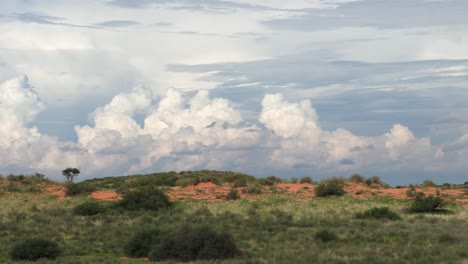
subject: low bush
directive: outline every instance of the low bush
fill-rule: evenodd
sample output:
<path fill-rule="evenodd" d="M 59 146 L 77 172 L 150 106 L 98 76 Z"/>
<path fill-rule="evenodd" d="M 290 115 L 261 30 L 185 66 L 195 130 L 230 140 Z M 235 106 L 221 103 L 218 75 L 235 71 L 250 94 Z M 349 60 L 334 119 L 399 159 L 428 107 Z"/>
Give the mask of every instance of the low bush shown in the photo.
<path fill-rule="evenodd" d="M 160 230 L 156 228 L 146 230 L 142 230 L 134 235 L 128 242 L 124 247 L 125 256 L 138 258 L 147 257 L 152 247 L 155 243 L 159 241 Z"/>
<path fill-rule="evenodd" d="M 231 235 L 225 232 L 218 232 L 209 226 L 206 225 L 193 227 L 188 225 L 183 225 L 168 233 L 160 236 L 158 243 L 154 244 L 148 256 L 151 261 L 173 260 L 186 261 L 193 261 L 198 259 L 205 260 L 225 259 L 235 257 L 240 255 L 240 251 Z"/>
<path fill-rule="evenodd" d="M 220 179 L 214 175 L 206 175 L 204 176 L 203 176 L 199 178 L 199 182 L 209 182 L 213 183 L 217 185 L 221 185 L 222 183 Z"/>
<path fill-rule="evenodd" d="M 412 184 L 411 183 L 408 187 L 408 188 L 406 192 L 406 196 L 409 198 L 413 198 L 415 197 L 417 192 L 416 191 L 416 187 Z"/>
<path fill-rule="evenodd" d="M 437 185 L 434 181 L 430 180 L 424 180 L 423 182 L 423 186 L 426 187 L 436 187 Z"/>
<path fill-rule="evenodd" d="M 402 218 L 396 213 L 392 211 L 387 207 L 375 207 L 370 209 L 363 212 L 359 213 L 356 214 L 356 218 L 361 219 L 377 219 L 382 220 L 380 219 L 393 220 L 398 220 Z"/>
<path fill-rule="evenodd" d="M 240 198 L 236 189 L 231 189 L 231 191 L 227 194 L 226 199 L 227 200 L 236 200 Z"/>
<path fill-rule="evenodd" d="M 338 236 L 333 232 L 329 230 L 323 229 L 318 231 L 317 231 L 314 236 L 314 239 L 317 241 L 324 243 L 330 242 L 338 240 Z"/>
<path fill-rule="evenodd" d="M 344 184 L 342 179 L 338 178 L 332 178 L 330 179 L 326 179 L 321 181 L 315 188 L 315 194 L 317 197 L 334 196 L 340 196 L 345 194 L 343 187 Z"/>
<path fill-rule="evenodd" d="M 261 194 L 263 191 L 262 187 L 257 185 L 253 185 L 246 187 L 243 191 L 243 193 L 252 194 Z"/>
<path fill-rule="evenodd" d="M 236 188 L 243 187 L 247 186 L 247 182 L 245 178 L 240 178 L 236 180 L 233 183 L 233 188 Z"/>
<path fill-rule="evenodd" d="M 381 179 L 381 178 L 377 176 L 374 176 L 365 180 L 365 184 L 369 186 L 370 187 L 377 187 L 385 185 Z"/>
<path fill-rule="evenodd" d="M 79 195 L 88 194 L 96 190 L 95 189 L 92 185 L 91 185 L 87 183 L 83 182 L 79 183 L 71 183 L 67 184 L 67 188 L 65 193 L 67 197 L 68 196 L 75 196 Z"/>
<path fill-rule="evenodd" d="M 106 211 L 106 207 L 104 206 L 100 203 L 96 201 L 88 201 L 86 202 L 81 204 L 74 207 L 73 212 L 75 215 L 88 216 L 103 213 Z"/>
<path fill-rule="evenodd" d="M 444 190 L 452 189 L 452 185 L 449 183 L 444 183 L 441 185 L 441 189 Z"/>
<path fill-rule="evenodd" d="M 292 177 L 290 180 L 290 184 L 291 183 L 295 184 L 298 183 L 298 179 L 296 177 Z"/>
<path fill-rule="evenodd" d="M 171 204 L 167 195 L 162 191 L 156 187 L 152 186 L 146 186 L 148 187 L 143 187 L 137 190 L 127 192 L 123 194 L 123 198 L 119 203 L 120 206 L 129 210 L 137 210 L 141 209 L 146 210 L 158 210 L 162 208 L 169 207 Z"/>
<path fill-rule="evenodd" d="M 300 179 L 300 183 L 305 183 L 312 184 L 312 178 L 308 176 L 305 176 Z"/>
<path fill-rule="evenodd" d="M 43 258 L 55 259 L 56 257 L 60 255 L 61 251 L 57 243 L 49 240 L 36 238 L 37 239 L 29 239 L 19 243 L 14 246 L 11 251 L 10 255 L 13 260 L 25 260 L 34 261 Z"/>
<path fill-rule="evenodd" d="M 444 200 L 440 197 L 431 195 L 427 196 L 424 193 L 420 192 L 415 195 L 415 196 L 411 205 L 409 206 L 408 210 L 411 212 L 419 213 L 430 212 L 434 212 L 443 208 L 444 204 Z"/>
<path fill-rule="evenodd" d="M 185 187 L 193 185 L 195 185 L 199 182 L 196 179 L 192 178 L 183 178 L 185 179 L 180 179 L 176 181 L 175 185 L 178 186 Z"/>
<path fill-rule="evenodd" d="M 363 176 L 359 174 L 353 174 L 353 175 L 349 177 L 348 181 L 356 183 L 360 183 L 362 184 L 366 182 L 366 178 Z"/>
<path fill-rule="evenodd" d="M 270 176 L 268 177 L 259 179 L 258 182 L 261 185 L 268 186 L 272 186 L 276 184 L 276 183 L 280 183 L 284 181 L 283 180 L 275 176 Z"/>

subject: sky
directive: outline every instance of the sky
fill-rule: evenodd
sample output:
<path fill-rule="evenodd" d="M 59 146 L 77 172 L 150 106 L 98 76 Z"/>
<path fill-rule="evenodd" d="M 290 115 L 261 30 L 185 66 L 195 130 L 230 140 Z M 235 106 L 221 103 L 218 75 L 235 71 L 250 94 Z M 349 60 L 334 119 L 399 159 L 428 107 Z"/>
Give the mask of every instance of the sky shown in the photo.
<path fill-rule="evenodd" d="M 359 173 L 368 177 L 377 175 L 390 184 L 421 183 L 425 178 L 439 182 L 461 183 L 468 180 L 468 29 L 468 0 L 111 0 L 2 0 L 0 8 L 0 174 L 43 172 L 49 179 L 62 180 L 61 171 L 68 166 L 81 169 L 80 179 L 156 172 L 210 169 L 236 171 L 260 176 L 299 177 L 307 175 L 315 179 Z"/>

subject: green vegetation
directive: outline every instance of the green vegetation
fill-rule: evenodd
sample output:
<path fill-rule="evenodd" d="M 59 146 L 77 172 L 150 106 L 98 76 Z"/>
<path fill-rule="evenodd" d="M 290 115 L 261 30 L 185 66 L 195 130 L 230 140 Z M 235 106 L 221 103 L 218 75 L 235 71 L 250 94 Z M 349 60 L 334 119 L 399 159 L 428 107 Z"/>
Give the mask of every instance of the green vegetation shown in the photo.
<path fill-rule="evenodd" d="M 315 240 L 320 242 L 325 243 L 334 241 L 338 240 L 338 237 L 335 232 L 326 229 L 322 229 L 322 230 L 317 231 L 314 236 Z"/>
<path fill-rule="evenodd" d="M 411 212 L 419 213 L 432 212 L 440 211 L 445 204 L 444 205 L 444 201 L 441 197 L 432 195 L 426 196 L 424 193 L 420 192 L 416 193 L 413 199 L 413 202 L 408 209 Z"/>
<path fill-rule="evenodd" d="M 227 200 L 236 200 L 240 198 L 236 189 L 231 189 L 229 193 L 227 194 L 226 199 Z"/>
<path fill-rule="evenodd" d="M 99 202 L 92 200 L 83 203 L 74 207 L 73 212 L 75 215 L 88 216 L 95 215 L 106 212 L 106 207 L 104 206 Z"/>
<path fill-rule="evenodd" d="M 387 207 L 375 207 L 362 212 L 360 212 L 356 214 L 356 218 L 361 219 L 374 219 L 383 220 L 381 219 L 390 220 L 400 220 L 401 218 L 398 214 L 392 211 Z"/>
<path fill-rule="evenodd" d="M 75 183 L 71 182 L 66 185 L 66 193 L 65 191 L 66 196 L 72 196 L 83 195 L 87 195 L 96 190 L 96 189 L 93 185 L 86 182 Z"/>
<path fill-rule="evenodd" d="M 333 178 L 329 179 L 321 180 L 315 188 L 315 193 L 317 197 L 334 196 L 340 196 L 345 194 L 345 192 L 343 188 L 344 182 L 344 180 L 340 178 Z"/>
<path fill-rule="evenodd" d="M 80 174 L 80 170 L 77 168 L 72 168 L 71 167 L 64 169 L 62 172 L 62 174 L 66 179 L 68 183 L 72 183 L 76 177 Z"/>
<path fill-rule="evenodd" d="M 28 260 L 33 261 L 37 260 L 41 258 L 45 258 L 54 259 L 58 257 L 61 251 L 57 243 L 49 240 L 42 239 L 36 238 L 38 239 L 29 239 L 19 243 L 14 246 L 11 251 L 11 258 L 14 260 Z"/>
<path fill-rule="evenodd" d="M 168 207 L 172 204 L 166 194 L 161 190 L 155 187 L 151 186 L 146 186 L 139 189 L 134 190 L 124 193 L 122 201 L 119 202 L 119 205 L 124 208 L 130 210 L 159 210 L 159 209 Z"/>
<path fill-rule="evenodd" d="M 188 225 L 181 225 L 166 233 L 162 233 L 156 243 L 151 246 L 148 256 L 151 261 L 175 260 L 184 261 L 191 261 L 199 259 L 206 260 L 211 260 L 232 258 L 240 255 L 240 251 L 231 235 L 225 232 L 217 232 L 212 227 L 205 225 L 198 226 Z"/>
<path fill-rule="evenodd" d="M 5 190 L 0 197 L 0 264 L 31 263 L 14 256 L 15 252 L 29 252 L 32 257 L 35 248 L 24 241 L 40 239 L 41 253 L 52 252 L 38 257 L 37 264 L 83 264 L 94 263 L 141 264 L 149 262 L 137 258 L 145 257 L 165 263 L 191 262 L 198 263 L 311 263 L 375 263 L 465 263 L 468 259 L 468 233 L 459 230 L 468 230 L 468 208 L 445 202 L 436 206 L 431 212 L 443 209 L 450 210 L 451 214 L 415 213 L 408 212 L 417 202 L 433 209 L 441 196 L 422 196 L 416 193 L 412 199 L 398 199 L 382 196 L 359 199 L 353 198 L 351 194 L 333 195 L 321 197 L 298 196 L 285 192 L 269 192 L 267 186 L 260 187 L 257 179 L 240 174 L 208 171 L 210 175 L 204 179 L 210 179 L 215 175 L 222 175 L 219 181 L 230 187 L 239 179 L 245 177 L 248 185 L 237 190 L 247 193 L 249 189 L 265 190 L 263 195 L 252 195 L 237 200 L 214 202 L 189 200 L 170 202 L 164 192 L 178 180 L 204 178 L 202 172 L 166 173 L 128 177 L 98 179 L 80 182 L 94 190 L 120 190 L 123 194 L 124 200 L 117 202 L 97 202 L 82 194 L 60 199 L 45 191 L 50 181 L 35 176 L 13 177 L 0 177 L 4 188 L 12 182 L 18 188 L 24 191 L 25 186 L 36 186 L 41 192 L 12 192 Z M 344 187 L 344 179 L 334 178 L 332 186 Z M 123 259 L 124 255 L 133 259 Z"/>
<path fill-rule="evenodd" d="M 437 186 L 435 182 L 431 180 L 424 180 L 423 182 L 423 186 L 426 187 L 435 187 Z"/>
<path fill-rule="evenodd" d="M 124 249 L 126 256 L 131 257 L 137 258 L 148 257 L 149 253 L 152 248 L 159 240 L 161 231 L 157 228 L 150 228 L 148 229 L 140 230 L 129 240 Z"/>
<path fill-rule="evenodd" d="M 305 183 L 312 184 L 312 178 L 308 176 L 305 176 L 300 179 L 300 183 Z"/>

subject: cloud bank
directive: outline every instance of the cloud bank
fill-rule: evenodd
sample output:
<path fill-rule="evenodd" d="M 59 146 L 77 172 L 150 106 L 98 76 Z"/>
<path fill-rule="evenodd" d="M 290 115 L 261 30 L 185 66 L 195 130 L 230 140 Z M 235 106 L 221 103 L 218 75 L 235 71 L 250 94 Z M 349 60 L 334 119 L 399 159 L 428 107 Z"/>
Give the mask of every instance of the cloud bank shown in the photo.
<path fill-rule="evenodd" d="M 218 169 L 241 171 L 263 175 L 280 171 L 288 175 L 295 173 L 321 174 L 346 173 L 356 171 L 377 169 L 384 173 L 411 170 L 439 172 L 453 165 L 461 166 L 460 159 L 468 153 L 467 134 L 449 146 L 433 146 L 428 138 L 416 138 L 408 127 L 398 124 L 393 125 L 385 134 L 374 136 L 359 136 L 341 127 L 331 132 L 320 127 L 318 114 L 309 100 L 290 102 L 281 94 L 266 94 L 261 103 L 261 111 L 255 123 L 248 122 L 228 99 L 211 97 L 208 91 L 199 91 L 194 94 L 186 94 L 175 89 L 169 89 L 164 96 L 158 98 L 146 87 L 138 86 L 128 93 L 117 94 L 105 105 L 96 109 L 91 115 L 93 125 L 75 126 L 78 142 L 64 142 L 50 136 L 41 134 L 36 128 L 29 126 L 31 122 L 45 107 L 25 76 L 20 76 L 3 82 L 0 86 L 0 121 L 3 125 L 1 131 L 0 151 L 2 158 L 0 171 L 46 171 L 53 178 L 59 179 L 58 173 L 64 166 L 78 166 L 86 177 L 168 170 Z M 137 122 L 137 115 L 144 115 L 143 121 Z M 447 162 L 446 155 L 456 159 Z"/>

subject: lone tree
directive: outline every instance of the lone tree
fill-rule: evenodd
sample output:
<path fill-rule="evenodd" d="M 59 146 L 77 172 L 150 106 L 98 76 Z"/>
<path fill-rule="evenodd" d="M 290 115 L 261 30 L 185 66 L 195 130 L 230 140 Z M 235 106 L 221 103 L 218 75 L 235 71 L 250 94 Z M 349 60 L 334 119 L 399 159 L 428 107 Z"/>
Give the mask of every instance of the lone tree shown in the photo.
<path fill-rule="evenodd" d="M 68 183 L 72 183 L 75 177 L 76 177 L 80 174 L 80 170 L 76 168 L 71 168 L 69 167 L 62 171 L 62 175 L 66 178 Z"/>

